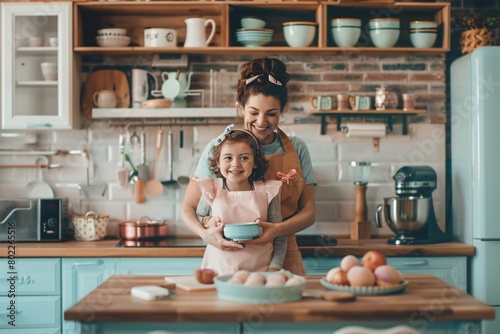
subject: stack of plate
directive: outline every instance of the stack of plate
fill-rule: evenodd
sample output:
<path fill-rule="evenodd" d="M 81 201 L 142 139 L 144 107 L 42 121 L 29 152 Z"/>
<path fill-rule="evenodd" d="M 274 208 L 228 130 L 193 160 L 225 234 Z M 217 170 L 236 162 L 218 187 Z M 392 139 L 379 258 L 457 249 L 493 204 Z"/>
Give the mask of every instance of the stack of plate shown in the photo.
<path fill-rule="evenodd" d="M 266 29 L 262 28 L 258 29 L 251 29 L 243 28 L 237 30 L 236 33 L 237 41 L 247 47 L 257 47 L 265 45 L 272 41 L 273 31 L 272 29 Z"/>
<path fill-rule="evenodd" d="M 104 29 L 97 30 L 97 35 L 96 39 L 97 45 L 104 47 L 121 47 L 128 46 L 130 42 L 131 38 L 127 34 L 127 30 L 120 28 L 108 28 Z"/>

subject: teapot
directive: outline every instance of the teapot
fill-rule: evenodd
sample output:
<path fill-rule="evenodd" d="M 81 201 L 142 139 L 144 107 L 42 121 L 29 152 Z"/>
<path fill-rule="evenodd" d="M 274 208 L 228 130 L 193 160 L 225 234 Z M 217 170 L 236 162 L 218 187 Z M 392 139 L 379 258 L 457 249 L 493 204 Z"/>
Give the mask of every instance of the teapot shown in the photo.
<path fill-rule="evenodd" d="M 175 72 L 162 72 L 161 76 L 164 82 L 162 86 L 162 94 L 164 90 L 169 97 L 164 94 L 164 97 L 173 99 L 176 98 L 185 98 L 185 92 L 190 89 L 191 79 L 193 72 L 186 73 L 186 72 L 181 73 Z M 177 85 L 178 87 L 178 93 L 175 93 Z M 169 93 L 165 90 L 170 90 Z"/>

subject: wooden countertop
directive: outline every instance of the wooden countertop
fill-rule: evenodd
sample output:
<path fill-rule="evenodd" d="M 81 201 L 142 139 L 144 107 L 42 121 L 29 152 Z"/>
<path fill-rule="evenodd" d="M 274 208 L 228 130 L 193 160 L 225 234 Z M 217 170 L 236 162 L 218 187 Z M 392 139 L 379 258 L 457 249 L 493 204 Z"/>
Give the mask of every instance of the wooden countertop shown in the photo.
<path fill-rule="evenodd" d="M 203 257 L 204 247 L 200 239 L 181 238 L 185 246 L 167 247 L 117 247 L 118 240 L 112 239 L 91 242 L 71 241 L 51 243 L 33 243 L 19 242 L 15 245 L 16 257 Z M 473 246 L 457 242 L 453 242 L 425 245 L 388 245 L 385 239 L 354 240 L 346 239 L 338 239 L 338 244 L 334 246 L 324 245 L 320 247 L 300 247 L 303 256 L 341 257 L 350 254 L 361 257 L 366 251 L 374 249 L 379 251 L 388 256 L 473 256 L 476 250 Z M 0 257 L 7 257 L 8 243 L 0 243 Z"/>
<path fill-rule="evenodd" d="M 308 298 L 298 301 L 272 305 L 273 311 L 266 314 L 265 322 L 317 322 L 350 321 L 407 321 L 416 315 L 432 315 L 434 321 L 457 321 L 494 319 L 495 309 L 481 302 L 464 292 L 431 275 L 406 275 L 409 285 L 402 294 L 379 296 L 358 296 L 354 302 L 340 303 Z M 64 319 L 83 322 L 88 321 L 90 313 L 92 322 L 239 322 L 243 319 L 249 319 L 265 306 L 256 304 L 230 302 L 218 299 L 216 291 L 188 292 L 176 288 L 176 294 L 165 300 L 146 301 L 131 296 L 130 288 L 134 286 L 149 285 L 165 285 L 164 276 L 116 276 L 111 277 L 105 282 L 64 313 Z M 319 281 L 321 276 L 308 276 L 306 290 L 324 290 Z"/>

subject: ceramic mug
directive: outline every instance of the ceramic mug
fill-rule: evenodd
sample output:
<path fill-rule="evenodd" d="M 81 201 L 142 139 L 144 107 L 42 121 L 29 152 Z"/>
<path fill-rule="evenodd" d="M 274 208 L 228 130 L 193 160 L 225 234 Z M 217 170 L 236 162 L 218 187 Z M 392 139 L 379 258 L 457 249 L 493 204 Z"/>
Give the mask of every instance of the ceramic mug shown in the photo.
<path fill-rule="evenodd" d="M 177 31 L 173 29 L 163 28 L 149 28 L 144 30 L 144 43 L 145 47 L 177 47 Z"/>
<path fill-rule="evenodd" d="M 28 46 L 33 47 L 38 47 L 43 45 L 43 39 L 41 37 L 35 36 L 30 36 L 32 37 L 28 37 Z"/>
<path fill-rule="evenodd" d="M 93 96 L 93 100 L 95 105 L 99 108 L 115 108 L 117 105 L 117 98 L 115 92 L 111 90 L 100 90 L 102 91 L 95 92 Z"/>
<path fill-rule="evenodd" d="M 337 94 L 337 108 L 338 110 L 342 110 L 349 109 L 349 95 L 345 94 Z"/>
<path fill-rule="evenodd" d="M 310 102 L 313 107 L 314 108 L 320 110 L 328 110 L 332 109 L 333 105 L 333 102 L 332 97 L 328 96 L 319 96 L 315 97 L 311 97 Z"/>
<path fill-rule="evenodd" d="M 349 98 L 349 102 L 351 109 L 356 110 L 367 110 L 372 109 L 372 100 L 370 96 L 352 96 Z"/>
<path fill-rule="evenodd" d="M 43 77 L 46 81 L 56 81 L 58 78 L 58 68 L 57 63 L 53 62 L 44 62 L 40 64 Z"/>

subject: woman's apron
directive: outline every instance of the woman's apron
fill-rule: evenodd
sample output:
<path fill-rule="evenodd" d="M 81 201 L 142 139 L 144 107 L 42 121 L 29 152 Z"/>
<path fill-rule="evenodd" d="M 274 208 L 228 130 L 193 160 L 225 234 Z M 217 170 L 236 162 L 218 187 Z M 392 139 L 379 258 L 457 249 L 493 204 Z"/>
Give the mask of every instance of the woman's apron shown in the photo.
<path fill-rule="evenodd" d="M 269 166 L 265 174 L 265 180 L 278 180 L 281 178 L 277 176 L 278 171 L 287 175 L 292 169 L 296 169 L 296 177 L 291 180 L 291 184 L 284 183 L 281 190 L 281 210 L 284 221 L 294 215 L 298 212 L 298 207 L 299 199 L 305 186 L 299 158 L 291 141 L 281 129 L 277 128 L 278 134 L 285 151 L 285 153 L 281 153 L 265 156 L 269 162 Z M 304 275 L 306 274 L 302 259 L 296 240 L 295 235 L 289 235 L 286 257 L 284 263 L 283 268 L 297 275 Z"/>
<path fill-rule="evenodd" d="M 254 187 L 254 191 L 228 191 L 223 188 L 223 178 L 217 179 L 200 179 L 204 187 L 203 192 L 208 203 L 212 209 L 212 216 L 220 217 L 226 224 L 241 222 L 252 222 L 258 220 L 267 221 L 267 212 L 269 203 L 278 193 L 280 188 L 275 186 L 271 189 L 267 189 L 263 181 L 253 182 Z M 202 268 L 209 268 L 214 270 L 220 275 L 230 274 L 243 269 L 250 271 L 260 271 L 264 272 L 268 270 L 271 260 L 273 249 L 272 242 L 267 244 L 253 245 L 246 244 L 244 249 L 228 251 L 221 250 L 211 245 L 207 245 L 202 263 Z M 270 193 L 268 197 L 268 190 Z"/>

